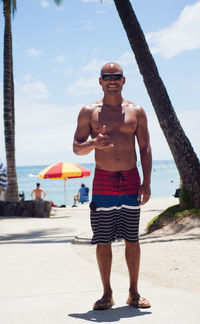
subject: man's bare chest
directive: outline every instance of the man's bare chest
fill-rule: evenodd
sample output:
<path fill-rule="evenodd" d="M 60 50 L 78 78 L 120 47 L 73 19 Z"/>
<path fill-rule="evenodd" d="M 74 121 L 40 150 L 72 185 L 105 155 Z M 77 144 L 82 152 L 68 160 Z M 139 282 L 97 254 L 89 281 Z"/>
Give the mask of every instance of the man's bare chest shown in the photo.
<path fill-rule="evenodd" d="M 137 119 L 135 113 L 131 111 L 121 111 L 123 110 L 114 111 L 98 110 L 100 111 L 95 111 L 92 115 L 91 121 L 91 125 L 93 130 L 93 132 L 98 134 L 100 132 L 103 125 L 107 125 L 106 126 L 107 133 L 112 133 L 112 132 L 117 130 L 120 132 L 126 133 L 130 133 L 131 134 L 135 132 L 137 125 Z"/>

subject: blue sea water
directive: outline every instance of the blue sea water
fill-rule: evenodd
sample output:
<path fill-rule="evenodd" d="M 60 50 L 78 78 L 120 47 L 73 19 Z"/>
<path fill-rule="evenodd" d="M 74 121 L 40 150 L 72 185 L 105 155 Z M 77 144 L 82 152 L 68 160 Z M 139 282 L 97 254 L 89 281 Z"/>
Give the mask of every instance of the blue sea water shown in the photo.
<path fill-rule="evenodd" d="M 19 192 L 21 193 L 24 192 L 26 201 L 31 199 L 30 194 L 35 187 L 37 182 L 41 183 L 41 187 L 46 191 L 46 200 L 51 200 L 57 205 L 61 205 L 65 203 L 64 194 L 64 180 L 38 179 L 38 173 L 44 169 L 48 165 L 42 165 L 38 166 L 21 166 L 17 167 L 17 172 Z M 168 197 L 173 195 L 175 191 L 179 186 L 179 174 L 174 161 L 170 160 L 164 160 L 160 161 L 153 161 L 152 175 L 151 182 L 152 197 Z M 73 205 L 73 197 L 78 191 L 80 187 L 81 183 L 85 183 L 86 186 L 89 187 L 89 195 L 91 198 L 92 186 L 92 181 L 95 167 L 95 163 L 90 163 L 86 164 L 80 164 L 91 171 L 91 176 L 82 178 L 68 179 L 66 183 L 66 205 Z M 138 163 L 138 169 L 141 176 L 142 174 L 142 170 L 141 165 L 142 164 Z"/>

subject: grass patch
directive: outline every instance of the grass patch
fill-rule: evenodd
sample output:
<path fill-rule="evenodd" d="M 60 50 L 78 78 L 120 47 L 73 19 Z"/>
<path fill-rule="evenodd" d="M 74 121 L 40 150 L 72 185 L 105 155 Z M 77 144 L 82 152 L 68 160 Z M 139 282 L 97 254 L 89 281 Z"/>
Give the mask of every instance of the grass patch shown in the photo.
<path fill-rule="evenodd" d="M 160 214 L 152 219 L 147 225 L 147 227 L 146 229 L 148 233 L 150 233 L 163 227 L 167 225 L 173 221 L 177 221 L 185 217 L 196 218 L 200 220 L 200 209 L 181 209 L 179 203 L 178 205 L 174 205 L 170 207 L 169 207 Z"/>
<path fill-rule="evenodd" d="M 180 217 L 178 216 L 187 217 L 196 217 L 200 219 L 200 209 L 196 209 L 192 208 L 194 209 L 187 209 L 181 210 L 174 215 L 176 218 L 176 216 Z"/>

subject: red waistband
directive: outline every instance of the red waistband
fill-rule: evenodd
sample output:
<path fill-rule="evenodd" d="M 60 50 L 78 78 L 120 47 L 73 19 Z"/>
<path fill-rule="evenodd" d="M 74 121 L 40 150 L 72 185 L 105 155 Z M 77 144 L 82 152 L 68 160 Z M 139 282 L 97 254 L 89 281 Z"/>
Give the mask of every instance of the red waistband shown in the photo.
<path fill-rule="evenodd" d="M 138 169 L 137 167 L 129 170 L 111 171 L 101 169 L 95 168 L 95 174 L 110 175 L 116 176 L 117 174 L 121 174 L 126 176 L 136 174 L 138 173 Z"/>

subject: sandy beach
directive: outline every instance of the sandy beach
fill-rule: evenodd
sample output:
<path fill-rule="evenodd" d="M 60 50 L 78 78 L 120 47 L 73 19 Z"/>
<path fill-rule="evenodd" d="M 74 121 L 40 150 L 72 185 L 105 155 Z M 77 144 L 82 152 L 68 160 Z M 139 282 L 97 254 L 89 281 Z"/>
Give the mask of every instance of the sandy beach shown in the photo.
<path fill-rule="evenodd" d="M 115 296 L 115 308 L 100 313 L 92 310 L 93 302 L 102 294 L 102 289 L 95 257 L 95 246 L 90 245 L 91 234 L 88 204 L 80 205 L 76 208 L 69 207 L 63 208 L 52 208 L 51 218 L 32 218 L 0 217 L 0 257 L 1 261 L 0 274 L 0 323 L 5 324 L 15 323 L 16 324 L 54 324 L 96 322 L 106 323 L 111 322 L 132 323 L 133 317 L 137 317 L 137 324 L 156 324 L 164 323 L 177 324 L 196 324 L 200 315 L 199 310 L 199 300 L 200 282 L 199 278 L 200 260 L 200 227 L 185 227 L 181 232 L 172 234 L 170 230 L 161 230 L 149 235 L 144 234 L 148 221 L 168 207 L 178 203 L 177 198 L 165 198 L 152 199 L 142 208 L 140 229 L 141 255 L 141 265 L 139 286 L 141 293 L 151 300 L 152 307 L 149 311 L 127 307 L 125 302 L 128 290 L 128 279 L 124 256 L 124 245 L 122 241 L 113 243 L 113 254 L 112 283 Z M 186 308 L 190 305 L 190 311 Z"/>

